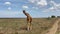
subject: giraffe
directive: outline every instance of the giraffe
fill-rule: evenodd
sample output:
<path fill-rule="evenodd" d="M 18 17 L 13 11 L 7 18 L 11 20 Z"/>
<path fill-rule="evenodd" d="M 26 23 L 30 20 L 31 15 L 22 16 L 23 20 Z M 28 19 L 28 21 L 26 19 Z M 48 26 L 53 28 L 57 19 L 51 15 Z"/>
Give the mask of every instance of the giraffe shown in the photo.
<path fill-rule="evenodd" d="M 32 18 L 29 13 L 27 13 L 24 9 L 23 12 L 27 17 L 27 28 L 28 32 L 30 30 L 32 30 L 32 24 L 31 26 Z"/>

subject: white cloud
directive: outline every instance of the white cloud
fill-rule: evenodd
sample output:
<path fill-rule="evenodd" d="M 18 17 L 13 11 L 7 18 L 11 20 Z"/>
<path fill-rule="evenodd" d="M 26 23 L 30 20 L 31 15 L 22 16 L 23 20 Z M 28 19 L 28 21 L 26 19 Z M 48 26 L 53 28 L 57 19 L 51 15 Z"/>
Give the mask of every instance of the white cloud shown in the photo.
<path fill-rule="evenodd" d="M 56 11 L 60 10 L 60 4 L 58 4 L 53 1 L 51 1 L 52 6 Z"/>
<path fill-rule="evenodd" d="M 55 7 L 60 7 L 60 4 L 58 4 L 53 1 L 51 1 L 50 4 Z"/>
<path fill-rule="evenodd" d="M 34 3 L 35 3 L 36 0 L 28 0 L 29 2 Z"/>
<path fill-rule="evenodd" d="M 36 3 L 41 0 L 27 0 L 31 3 Z"/>
<path fill-rule="evenodd" d="M 38 7 L 32 7 L 32 9 L 38 9 Z"/>
<path fill-rule="evenodd" d="M 11 2 L 6 2 L 3 4 L 7 5 L 11 5 Z"/>
<path fill-rule="evenodd" d="M 27 9 L 28 7 L 29 6 L 23 5 L 22 8 Z"/>
<path fill-rule="evenodd" d="M 48 8 L 52 10 L 55 8 L 53 7 Z"/>
<path fill-rule="evenodd" d="M 53 1 L 52 2 L 51 0 L 50 5 L 53 6 L 43 11 L 44 12 L 49 12 L 52 11 L 50 12 L 60 11 L 60 4 L 58 4 Z"/>
<path fill-rule="evenodd" d="M 44 6 L 47 5 L 47 1 L 45 0 L 41 0 L 37 2 L 37 6 L 38 5 Z"/>
<path fill-rule="evenodd" d="M 45 0 L 28 0 L 28 1 L 37 5 L 39 5 L 43 6 L 47 5 L 47 1 Z"/>
<path fill-rule="evenodd" d="M 11 10 L 11 7 L 8 7 L 8 10 Z"/>

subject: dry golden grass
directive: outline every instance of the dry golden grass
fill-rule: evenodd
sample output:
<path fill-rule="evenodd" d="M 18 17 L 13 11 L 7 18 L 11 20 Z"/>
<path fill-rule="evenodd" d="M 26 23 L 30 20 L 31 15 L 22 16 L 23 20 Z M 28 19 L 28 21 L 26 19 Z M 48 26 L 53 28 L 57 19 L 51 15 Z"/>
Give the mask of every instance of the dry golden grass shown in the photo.
<path fill-rule="evenodd" d="M 0 34 L 43 34 L 47 32 L 47 30 L 51 28 L 54 23 L 56 18 L 33 18 L 32 25 L 33 29 L 31 31 L 27 31 L 26 28 L 26 23 L 27 25 L 26 20 L 25 18 L 17 18 L 11 19 L 13 18 L 7 19 L 8 18 L 3 19 L 5 18 L 2 19 L 1 17 L 0 22 Z"/>

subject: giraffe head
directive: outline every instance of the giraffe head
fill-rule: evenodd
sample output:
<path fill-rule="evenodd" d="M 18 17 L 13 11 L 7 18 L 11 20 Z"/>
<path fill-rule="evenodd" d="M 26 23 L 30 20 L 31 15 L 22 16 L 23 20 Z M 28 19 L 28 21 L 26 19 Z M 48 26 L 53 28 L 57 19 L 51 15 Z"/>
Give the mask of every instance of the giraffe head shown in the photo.
<path fill-rule="evenodd" d="M 25 13 L 25 10 L 23 10 L 23 13 Z"/>

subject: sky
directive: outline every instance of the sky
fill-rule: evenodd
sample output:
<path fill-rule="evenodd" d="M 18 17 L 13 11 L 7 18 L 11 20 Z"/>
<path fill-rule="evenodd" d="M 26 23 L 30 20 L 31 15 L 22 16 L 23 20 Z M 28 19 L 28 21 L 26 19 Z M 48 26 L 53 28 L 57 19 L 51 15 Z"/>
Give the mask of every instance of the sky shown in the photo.
<path fill-rule="evenodd" d="M 44 17 L 48 17 L 52 15 L 59 16 L 60 16 L 60 0 L 0 0 L 0 18 L 22 18 L 26 17 L 23 13 L 22 11 L 24 10 L 32 16 L 30 17 L 37 18 Z"/>

